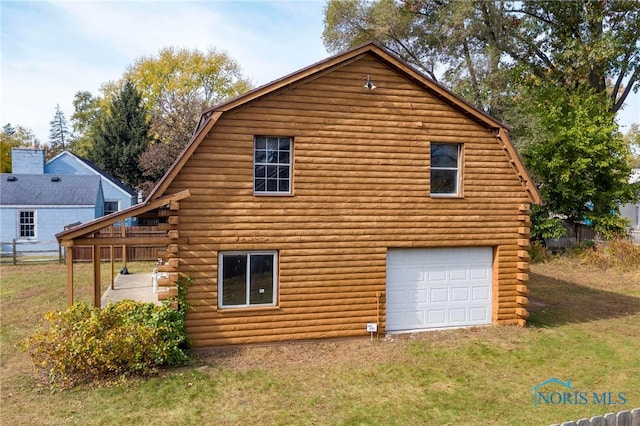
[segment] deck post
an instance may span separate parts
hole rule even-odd
[[[67,272],[67,306],[72,306],[74,302],[74,288],[73,265],[73,247],[65,247],[66,260]]]
[[[126,244],[122,244],[122,258],[123,266],[127,266]],[[123,237],[123,241],[126,237],[126,222],[124,218],[122,221],[121,236]]]
[[[96,245],[92,247],[92,255],[94,286],[93,292],[94,300],[94,307],[101,308],[101,284],[100,261],[100,245]]]
[[[111,276],[111,288],[113,291],[114,287],[115,278],[114,280],[115,273],[114,270],[114,246],[110,244],[110,256]],[[110,236],[113,237],[114,235],[114,227],[113,223],[110,227]]]

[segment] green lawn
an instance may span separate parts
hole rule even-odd
[[[561,259],[531,268],[531,324],[526,328],[494,326],[433,332],[376,339],[359,339],[223,349],[199,355],[188,367],[164,371],[157,378],[124,380],[58,391],[39,385],[33,376],[29,358],[17,346],[39,325],[45,312],[65,307],[65,266],[57,265],[2,266],[0,356],[1,390],[0,396],[1,424],[141,424],[173,425],[192,424],[342,424],[346,425],[469,424],[543,425],[640,407],[640,271],[620,273],[589,268],[571,260]],[[553,377],[570,381],[576,391],[626,393],[626,405],[533,405],[533,386]],[[79,285],[79,298],[89,300],[90,265],[77,265],[76,272],[79,282],[86,280],[87,286]],[[548,391],[565,391],[556,385],[549,385]]]

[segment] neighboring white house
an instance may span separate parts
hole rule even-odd
[[[96,176],[13,174],[0,174],[0,238],[3,254],[11,252],[14,238],[19,245],[18,250],[22,253],[28,252],[37,253],[57,250],[59,246],[54,235],[64,230],[67,224],[87,222],[103,215],[103,198],[100,178]]]
[[[635,203],[627,204],[621,207],[620,211],[622,216],[628,219],[630,223],[630,233],[633,240],[640,243],[640,200]],[[630,183],[634,183],[640,186],[640,169],[633,169],[631,175],[630,179]]]
[[[55,235],[64,230],[67,225],[86,222],[110,213],[127,208],[136,203],[137,195],[134,191],[91,163],[69,152],[64,152],[45,163],[44,151],[40,149],[24,148],[12,148],[12,173],[0,174],[0,241],[3,254],[12,251],[13,239],[20,243],[19,252],[39,252],[57,250],[58,246]]]

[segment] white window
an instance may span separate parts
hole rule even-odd
[[[119,210],[119,202],[117,201],[105,201],[104,204],[104,215],[107,215],[115,212]]]
[[[35,211],[31,210],[22,210],[18,212],[18,235],[19,239],[30,239],[32,240],[36,238],[36,215]]]
[[[291,194],[292,137],[278,137],[256,136],[254,139],[254,193],[259,194]]]
[[[219,254],[218,303],[220,308],[237,307],[275,306],[277,294],[277,253],[272,251],[267,252],[224,252]]]
[[[460,171],[460,164],[462,148],[462,144],[431,143],[431,162],[430,177],[431,195],[442,196],[460,195],[460,184],[461,180]]]

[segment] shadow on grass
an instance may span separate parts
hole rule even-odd
[[[630,316],[640,313],[640,298],[593,288],[531,272],[528,286],[530,293],[528,310],[530,314],[528,321],[529,325],[536,327],[553,327],[573,323],[586,322]]]

